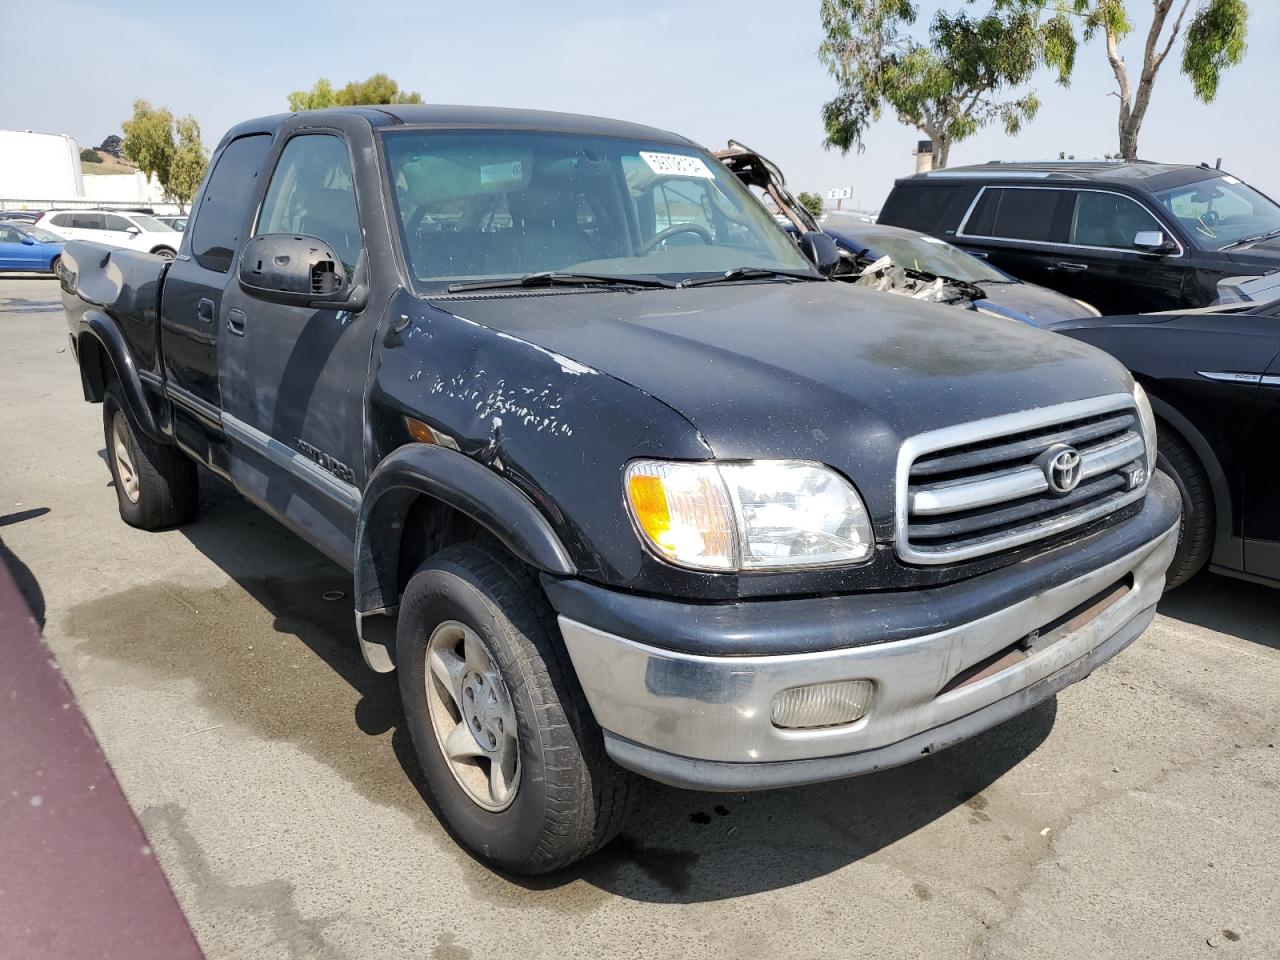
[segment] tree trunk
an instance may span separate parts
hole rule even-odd
[[[934,169],[943,169],[947,167],[949,160],[949,152],[951,144],[951,138],[947,136],[943,136],[934,140]]]
[[[1119,151],[1125,161],[1136,160],[1139,133],[1148,108],[1156,76],[1179,34],[1190,0],[1184,0],[1162,50],[1157,51],[1161,32],[1175,0],[1152,0],[1153,18],[1146,40],[1142,67],[1136,91],[1131,87],[1126,64],[1119,52],[1116,36],[1108,29],[1106,33],[1107,56],[1117,80],[1120,105],[1118,121]]]

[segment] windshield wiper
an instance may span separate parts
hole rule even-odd
[[[798,270],[778,269],[755,267],[738,267],[708,277],[687,278],[674,285],[679,288],[686,288],[742,280],[775,277],[789,279],[812,280],[826,279],[819,274]]]
[[[1280,229],[1276,229],[1260,235],[1244,238],[1227,244],[1218,249],[1224,250],[1249,244],[1260,242],[1280,236]]]
[[[614,285],[647,288],[672,288],[676,284],[656,277],[628,277],[600,274],[548,271],[524,274],[519,277],[464,282],[451,284],[446,289],[451,293],[478,290],[512,288],[527,288],[557,286]]]

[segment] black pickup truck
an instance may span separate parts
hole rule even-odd
[[[517,873],[553,870],[604,844],[621,826],[637,773],[686,788],[745,791],[849,776],[916,759],[1012,717],[1085,675],[1136,638],[1151,621],[1178,534],[1178,494],[1153,470],[1154,424],[1146,398],[1121,365],[1090,346],[1020,325],[827,281],[835,260],[829,238],[807,231],[792,240],[726,166],[687,139],[647,127],[571,115],[443,106],[391,106],[275,116],[238,125],[218,145],[176,260],[72,241],[59,273],[86,400],[103,403],[108,459],[124,521],[151,529],[192,519],[199,463],[352,572],[357,639],[370,669],[398,671],[406,721],[438,809],[452,833],[484,860]]]

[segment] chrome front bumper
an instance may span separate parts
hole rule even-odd
[[[615,761],[646,775],[686,788],[748,789],[832,779],[900,763],[972,735],[1026,709],[1089,672],[1141,634],[1152,618],[1177,541],[1177,517],[1171,526],[1138,549],[1088,573],[967,623],[907,639],[819,652],[771,656],[702,656],[675,652],[608,633],[561,615],[560,627],[580,681]],[[848,679],[870,679],[875,689],[867,715],[850,724],[822,729],[787,730],[771,724],[774,695],[793,686]],[[1029,649],[1025,658],[984,678],[956,687],[953,678],[1022,641]],[[1112,596],[1095,614],[1089,605],[1103,593]],[[1044,630],[1045,643],[1035,643],[1036,632]]]

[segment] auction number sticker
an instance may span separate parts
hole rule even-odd
[[[715,175],[701,158],[693,156],[643,151],[639,155],[654,173],[660,175],[715,179]]]

